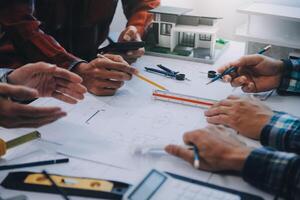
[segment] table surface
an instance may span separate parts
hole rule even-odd
[[[145,56],[133,65],[142,71],[142,68],[147,66],[151,63],[162,64],[174,69],[185,72],[188,78],[193,80],[190,82],[183,83],[155,75],[147,74],[147,76],[162,83],[169,88],[173,89],[176,88],[178,92],[183,91],[188,87],[189,91],[193,91],[198,94],[204,94],[209,97],[219,99],[224,98],[233,91],[228,84],[221,83],[213,84],[209,87],[204,84],[207,80],[202,73],[214,69],[227,62],[237,59],[244,54],[245,44],[238,42],[231,42],[228,49],[218,60],[214,65],[210,65],[192,62],[149,56]],[[136,173],[135,170],[127,170],[90,161],[74,158],[70,158],[70,162],[66,164],[38,167],[20,169],[15,171],[40,171],[45,169],[52,173],[85,177],[101,178],[115,180],[129,180],[128,177],[130,177],[130,183],[134,184],[143,176],[139,173]],[[43,160],[65,157],[56,153],[50,148],[48,149],[37,142],[32,142],[12,150],[0,160],[0,165],[4,164],[28,162],[36,160]],[[201,180],[214,184],[243,191],[261,196],[267,199],[272,199],[273,197],[251,186],[243,181],[239,176],[225,175],[210,173],[206,180]],[[274,95],[265,102],[274,109],[291,113],[299,116],[300,107],[296,105],[297,97],[281,97]],[[62,199],[57,195],[7,190],[0,186],[0,193],[1,197],[7,198],[14,195],[23,194],[27,195],[30,199]],[[136,78],[126,84],[125,88],[133,86],[135,84],[142,84]],[[9,138],[6,129],[0,128],[0,137]],[[0,171],[0,182],[6,177],[9,171]],[[190,177],[198,177],[196,173],[203,173],[192,171],[192,166]],[[105,101],[110,101],[117,97],[104,97]],[[151,90],[151,87],[145,85],[145,91]],[[71,199],[87,199],[89,198],[73,197]],[[235,90],[235,94],[242,94],[239,90]],[[187,131],[191,129],[187,127]]]

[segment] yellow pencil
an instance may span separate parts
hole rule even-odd
[[[157,83],[153,81],[138,73],[133,74],[138,77],[140,79],[160,89],[161,90],[167,90],[166,88]],[[106,59],[110,59],[101,54],[97,54],[97,57]]]
[[[153,81],[152,81],[140,74],[136,73],[137,74],[133,74],[142,80],[158,88],[162,90],[168,90],[166,88],[162,86],[157,83],[156,83]]]

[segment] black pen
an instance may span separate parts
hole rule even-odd
[[[69,162],[69,159],[67,158],[62,159],[52,160],[42,161],[27,163],[23,163],[12,165],[6,165],[0,166],[0,171],[3,170],[8,170],[20,168],[31,167],[40,166],[49,165],[65,163]]]
[[[231,66],[233,67],[231,67],[227,69],[221,74],[218,75],[209,82],[208,81],[207,85],[212,83],[218,80],[223,78],[224,76],[232,73],[237,71],[237,67]],[[257,54],[262,54],[269,50],[269,49],[273,46],[269,45],[259,51]]]
[[[70,199],[67,195],[62,189],[57,186],[57,185],[51,177],[47,172],[48,171],[43,170],[42,172],[47,179],[51,182],[51,186],[66,200],[70,200]]]

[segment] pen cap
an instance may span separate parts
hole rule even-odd
[[[0,156],[2,156],[6,154],[6,145],[5,140],[4,142],[1,138],[0,140]]]

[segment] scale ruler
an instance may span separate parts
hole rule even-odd
[[[152,95],[154,98],[154,99],[163,101],[181,104],[191,106],[204,108],[208,108],[210,107],[214,104],[218,102],[218,101],[210,99],[203,98],[197,97],[181,94],[171,92],[167,91],[155,90]]]

